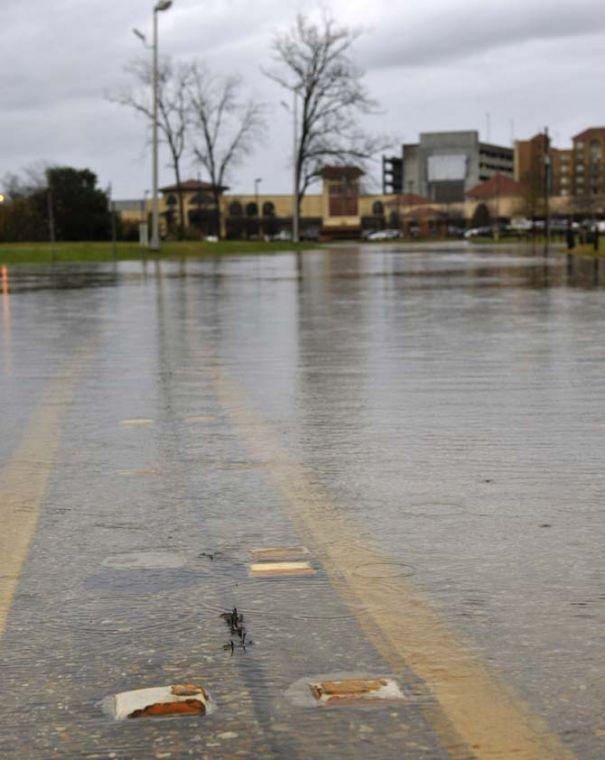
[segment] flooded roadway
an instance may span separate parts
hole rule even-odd
[[[0,385],[2,397],[0,500],[0,756],[12,758],[286,757],[399,758],[601,758],[605,753],[603,654],[605,446],[605,262],[526,255],[525,250],[453,247],[357,247],[280,255],[60,268],[9,267],[3,276]],[[212,715],[119,722],[102,711],[102,700],[121,691],[178,683],[199,683],[209,690],[217,707]],[[332,708],[314,705],[308,684],[329,678],[394,678],[404,699]],[[251,572],[259,547],[296,547],[313,574],[269,577]],[[236,606],[245,616],[249,646],[229,648],[233,636],[219,614]]]

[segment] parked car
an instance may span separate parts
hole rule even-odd
[[[385,229],[376,231],[369,234],[367,239],[371,241],[383,241],[396,239],[400,237],[400,231],[395,229]]]
[[[512,218],[510,228],[519,232],[529,232],[532,228],[532,224],[531,220],[524,218]]]
[[[493,232],[491,227],[479,227],[466,230],[464,234],[464,238],[468,240],[477,237],[492,237]]]
[[[316,242],[320,240],[320,229],[317,227],[310,227],[302,231],[301,238],[302,241]]]
[[[288,230],[280,230],[277,234],[273,235],[270,239],[277,242],[284,241],[292,241],[292,233]]]

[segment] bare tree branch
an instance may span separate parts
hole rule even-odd
[[[174,173],[176,186],[181,187],[181,160],[187,146],[189,119],[188,91],[192,74],[191,66],[187,64],[173,65],[169,59],[163,59],[158,66],[158,128],[169,149],[171,158],[170,163]],[[151,62],[146,59],[136,58],[125,69],[134,82],[132,86],[108,97],[110,101],[130,107],[153,123],[152,94],[153,72]],[[179,214],[179,237],[183,238],[185,226],[184,204],[182,192],[178,192]]]
[[[195,136],[193,140],[193,152],[197,161],[206,171],[210,179],[217,217],[217,235],[220,235],[220,194],[232,168],[241,163],[246,156],[250,154],[255,144],[261,137],[265,122],[265,106],[253,100],[241,101],[238,96],[242,81],[236,77],[221,77],[212,75],[204,65],[195,61],[191,66],[191,77],[189,89],[190,117]]]
[[[361,31],[338,26],[333,18],[325,13],[318,23],[301,14],[291,29],[276,36],[273,42],[275,68],[264,73],[283,88],[297,93],[302,103],[298,133],[298,145],[295,160],[296,183],[299,205],[307,190],[321,175],[322,170],[327,161],[337,164],[356,163],[362,169],[368,160],[391,145],[392,138],[366,135],[358,126],[359,116],[373,112],[377,104],[369,95],[362,81],[363,72],[355,66],[349,56],[353,45]]]

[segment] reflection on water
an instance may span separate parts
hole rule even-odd
[[[11,331],[10,301],[9,286],[9,278],[7,266],[1,266],[2,295],[2,303],[3,347],[2,353],[4,358],[2,364],[5,375],[10,375],[12,370]]]
[[[62,264],[52,267],[22,265],[3,268],[2,283],[3,293],[8,293],[8,272],[11,277],[10,292],[43,289],[70,289],[103,287],[144,282],[150,277],[177,278],[181,277],[267,279],[326,277],[334,279],[405,278],[407,287],[504,287],[601,286],[605,284],[605,264],[604,259],[564,255],[555,251],[544,257],[542,249],[533,252],[525,246],[490,248],[470,247],[451,243],[449,247],[391,246],[382,249],[378,246],[362,248],[357,246],[294,254],[285,253],[262,256],[220,256],[201,259],[190,258],[131,261],[103,264]]]
[[[0,666],[9,701],[0,737],[10,756],[88,756],[147,757],[190,749],[225,757],[225,742],[240,756],[435,758],[468,752],[438,732],[434,695],[408,663],[388,664],[370,621],[382,621],[385,640],[412,641],[414,622],[429,602],[451,632],[446,648],[456,639],[500,677],[583,758],[599,758],[602,688],[596,681],[604,598],[601,583],[605,481],[604,264],[598,260],[526,253],[523,248],[468,248],[462,245],[344,247],[293,254],[78,266],[2,268],[3,357],[12,357],[13,374],[0,374],[0,389],[7,400],[0,451],[6,459],[15,449],[29,414],[78,344],[100,346],[81,380],[75,404],[66,408],[59,457],[0,653]],[[203,726],[187,721],[114,727],[96,709],[100,698],[126,689],[201,678],[220,706]],[[364,712],[301,710],[283,695],[307,674],[338,673],[394,674],[410,699],[402,706]],[[291,547],[304,542],[314,576],[252,579],[247,569],[257,547]],[[244,615],[251,644],[247,651],[224,649],[230,634],[219,614],[236,606]],[[444,650],[427,626],[420,667]],[[462,701],[476,686],[452,682]]]

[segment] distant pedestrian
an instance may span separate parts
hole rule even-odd
[[[573,250],[575,247],[575,232],[571,221],[568,221],[566,232],[566,238],[568,252],[569,251]]]

